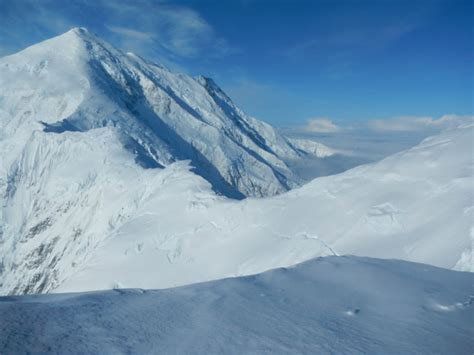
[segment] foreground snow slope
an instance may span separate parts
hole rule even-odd
[[[473,127],[465,126],[425,140],[420,145],[374,164],[359,167],[339,175],[316,179],[303,187],[273,198],[244,200],[239,202],[216,197],[204,184],[190,178],[185,180],[180,169],[174,171],[160,193],[144,201],[122,225],[109,234],[108,239],[95,250],[88,262],[77,267],[75,273],[57,288],[57,292],[78,291],[119,287],[162,288],[231,276],[251,274],[277,267],[291,265],[321,255],[346,254],[403,259],[463,270],[473,270],[472,255],[474,208],[474,189],[472,149]]]
[[[259,275],[228,279],[164,290],[127,289],[93,293],[8,297],[0,298],[0,352],[5,354],[34,352],[75,353],[346,353],[382,353],[411,354],[416,353],[471,354],[474,347],[473,320],[474,315],[472,290],[473,274],[453,271],[408,262],[354,257],[326,257],[306,262],[289,269],[277,269]]]

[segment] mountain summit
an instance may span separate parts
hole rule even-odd
[[[103,127],[115,127],[118,137],[124,148],[133,154],[136,162],[145,168],[164,167],[177,160],[190,160],[194,171],[210,182],[215,190],[230,197],[259,196],[275,195],[298,185],[300,181],[284,162],[309,154],[278,133],[269,125],[248,116],[240,110],[212,79],[173,73],[164,67],[147,61],[135,55],[120,51],[83,28],[76,28],[0,60],[1,106],[2,114],[0,118],[1,140],[14,136],[9,145],[9,157],[0,168],[6,169],[33,132],[40,130],[46,133],[84,132]]]

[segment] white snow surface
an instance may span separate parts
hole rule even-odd
[[[324,353],[419,354],[471,354],[474,344],[472,321],[474,316],[474,297],[472,293],[473,274],[436,268],[426,265],[394,260],[332,256],[309,261],[291,268],[276,269],[258,275],[227,279],[163,290],[125,289],[87,293],[0,297],[0,352],[7,354],[40,353],[137,353],[183,354],[187,353],[226,354]]]
[[[289,266],[318,256],[348,254],[410,260],[448,268],[473,271],[472,250],[474,232],[473,125],[467,125],[427,139],[417,146],[376,163],[359,167],[338,175],[316,179],[304,186],[274,197],[238,201],[216,194],[209,184],[224,165],[237,163],[236,177],[230,185],[255,195],[276,193],[285,190],[274,173],[287,171],[279,156],[301,153],[287,139],[277,134],[270,126],[243,115],[210,80],[202,78],[194,79],[145,62],[136,56],[123,54],[82,29],[75,30],[0,60],[0,254],[0,294],[82,291],[115,288],[165,288],[226,277],[252,274],[278,267]],[[275,154],[260,145],[250,131],[257,132]],[[205,176],[208,180],[190,171],[190,166]],[[217,165],[201,161],[202,155]],[[229,118],[232,112],[240,118],[235,120]],[[189,113],[189,107],[200,114]]]

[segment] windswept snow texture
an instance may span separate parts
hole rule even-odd
[[[474,315],[474,297],[472,293],[473,274],[446,270],[425,265],[399,261],[352,257],[326,257],[307,262],[290,269],[277,269],[259,275],[228,279],[164,290],[125,289],[91,293],[9,297],[0,298],[0,353],[10,354],[38,352],[63,353],[208,353],[230,354],[253,353],[313,353],[471,354],[474,347],[473,319]]]

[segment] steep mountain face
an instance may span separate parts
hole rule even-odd
[[[309,153],[296,148],[270,126],[245,115],[212,80],[204,77],[195,78],[173,73],[158,65],[147,62],[132,54],[125,54],[99,39],[84,29],[73,29],[65,34],[31,47],[19,53],[0,60],[0,122],[3,159],[0,168],[2,179],[36,129],[50,134],[70,131],[86,132],[100,127],[116,127],[122,145],[134,154],[137,162],[146,168],[164,167],[177,160],[190,160],[195,172],[207,179],[217,191],[231,197],[276,195],[297,185],[300,181],[287,167],[284,161]]]

